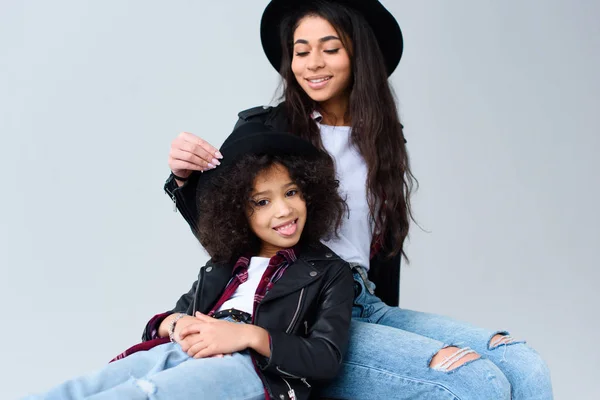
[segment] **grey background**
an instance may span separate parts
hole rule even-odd
[[[0,1],[0,172],[3,186],[0,201],[0,303],[2,351],[0,397],[6,399],[49,388],[67,378],[96,369],[137,340],[148,317],[171,307],[182,292],[187,290],[206,257],[162,190],[170,142],[181,130],[193,131],[218,146],[229,132],[239,110],[271,102],[279,79],[263,55],[258,36],[259,17],[267,1],[28,1]],[[600,101],[600,5],[591,1],[388,1],[384,1],[402,25],[406,43],[403,61],[392,78],[406,128],[414,171],[422,185],[414,199],[415,214],[423,230],[414,225],[407,249],[413,264],[402,269],[401,306],[457,317],[491,329],[507,329],[539,350],[552,368],[556,398],[593,399],[597,394],[598,274],[599,212],[598,114]]]

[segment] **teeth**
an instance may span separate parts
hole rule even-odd
[[[296,223],[294,222],[291,223],[284,226],[279,227],[276,229],[283,229],[288,228],[294,225]]]
[[[313,80],[309,80],[310,82],[315,83],[320,83],[330,79],[329,77],[325,78],[322,78]]]

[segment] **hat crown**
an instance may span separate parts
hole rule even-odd
[[[265,134],[271,131],[263,124],[259,122],[247,122],[234,129],[230,135],[226,139],[223,143],[220,149],[221,151],[225,151],[229,148],[234,147],[235,143],[240,140],[246,139],[251,135],[256,135]]]

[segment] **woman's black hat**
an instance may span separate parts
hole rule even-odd
[[[377,0],[326,0],[333,3],[338,3],[354,10],[363,16],[373,31],[385,60],[388,76],[392,74],[401,59],[403,48],[403,37],[399,26],[393,15]],[[316,0],[272,0],[266,7],[261,20],[261,39],[264,51],[271,64],[279,73],[282,56],[282,51],[280,37],[280,24],[286,15],[301,8],[305,8]]]

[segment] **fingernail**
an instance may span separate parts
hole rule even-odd
[[[209,163],[207,164],[209,165],[207,165],[209,169],[212,169],[216,168],[213,164]]]
[[[221,163],[220,164],[219,160],[215,159],[212,159],[212,164],[219,166]]]
[[[217,151],[215,154],[215,157],[219,159],[222,159],[223,157],[221,153],[219,152],[221,151]]]

